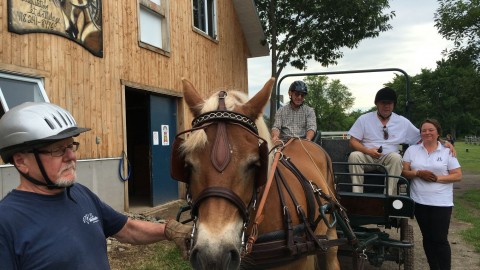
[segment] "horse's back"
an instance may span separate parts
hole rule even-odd
[[[265,231],[277,230],[282,228],[283,224],[283,211],[284,207],[279,197],[279,185],[283,191],[285,204],[288,209],[293,209],[293,213],[297,207],[294,203],[295,200],[302,208],[308,216],[307,195],[306,189],[311,189],[310,181],[314,183],[323,191],[329,195],[333,195],[333,173],[331,170],[331,163],[329,158],[325,151],[318,145],[310,141],[297,139],[293,139],[282,149],[283,159],[288,160],[285,163],[279,162],[276,169],[284,182],[277,178],[271,187],[265,208],[265,214],[266,218],[264,222],[265,227],[261,228]],[[295,213],[292,218],[295,224],[302,223]],[[294,200],[292,200],[287,188],[293,194]],[[273,209],[279,209],[282,211],[276,211]],[[293,165],[294,171],[290,165]]]
[[[317,144],[311,141],[299,139],[294,139],[286,146],[283,152],[307,179],[319,185],[323,189],[327,187],[323,185],[326,185],[331,189],[333,188],[333,174],[331,166],[331,161],[325,150]]]
[[[284,162],[280,161],[276,169],[278,174],[280,174],[283,180],[276,179],[271,188],[265,207],[265,218],[259,229],[260,234],[280,230],[285,230],[284,226],[285,222],[285,212],[288,211],[293,225],[304,223],[298,215],[299,210],[288,193],[294,193],[295,200],[304,213],[307,220],[313,213],[313,219],[316,220],[319,214],[318,207],[315,203],[317,201],[313,192],[313,186],[309,183],[312,182],[326,194],[331,197],[335,196],[331,161],[326,151],[317,144],[307,140],[297,139],[293,139],[285,145],[282,151]],[[314,269],[313,257],[309,256],[287,265],[276,269]],[[315,229],[315,235],[322,236],[327,236],[328,239],[335,239],[338,237],[334,228],[330,229],[321,221]],[[327,269],[339,269],[339,265],[336,256],[337,247],[333,247],[327,253],[325,257]],[[284,206],[279,197],[279,192],[283,193]],[[327,202],[322,198],[322,203]],[[312,209],[313,202],[316,206]],[[287,185],[290,192],[284,186]],[[292,172],[292,166],[295,168]]]

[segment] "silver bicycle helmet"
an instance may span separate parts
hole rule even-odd
[[[5,113],[0,120],[0,154],[4,162],[11,162],[12,157],[15,153],[39,147],[70,137],[76,136],[83,132],[90,130],[89,128],[84,128],[78,127],[72,115],[64,109],[54,104],[41,102],[27,102],[13,108]]]

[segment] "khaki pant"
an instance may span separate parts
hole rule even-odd
[[[402,171],[403,166],[402,162],[402,158],[400,154],[393,152],[388,154],[384,156],[380,159],[376,159],[359,151],[354,151],[349,155],[348,162],[353,163],[367,163],[380,164],[384,166],[387,170],[388,174],[394,176],[400,176]],[[363,174],[366,172],[373,171],[379,169],[379,166],[365,165],[349,165],[350,173],[357,174]],[[388,195],[397,195],[397,186],[398,178],[394,178],[390,177],[388,185]],[[352,184],[364,184],[364,177],[359,175],[352,175]],[[353,192],[359,193],[363,193],[363,186],[353,186],[352,188]]]

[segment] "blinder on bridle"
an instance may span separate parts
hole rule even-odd
[[[179,136],[185,133],[207,128],[213,124],[217,124],[217,133],[212,150],[211,162],[217,170],[221,172],[227,166],[230,159],[230,154],[228,145],[229,143],[226,130],[226,124],[234,124],[240,126],[246,131],[259,139],[259,144],[260,168],[256,171],[255,186],[258,187],[262,186],[266,183],[268,171],[268,146],[266,141],[259,136],[257,128],[254,121],[242,114],[235,112],[225,110],[224,101],[226,93],[222,91],[219,95],[220,102],[218,110],[202,114],[196,117],[192,122],[192,128],[176,135],[172,148],[170,173],[172,178],[178,181],[189,184],[190,180],[189,175],[186,174],[185,165],[185,158],[180,148],[185,140]]]

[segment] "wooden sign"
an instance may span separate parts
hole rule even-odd
[[[8,19],[9,31],[20,34],[33,33],[49,33],[62,36],[72,40],[81,45],[96,56],[103,57],[102,15],[102,9],[101,0],[8,0]]]

